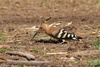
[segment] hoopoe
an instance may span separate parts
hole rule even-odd
[[[50,26],[51,25],[47,24],[47,21],[44,21],[41,26],[41,28],[45,33],[54,38],[57,39],[57,40],[62,42],[63,43],[67,40],[69,39],[76,40],[80,41],[82,38],[82,37],[77,36],[73,33],[70,33],[63,28],[56,27],[52,25]]]

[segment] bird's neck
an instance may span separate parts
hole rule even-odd
[[[44,24],[43,23],[42,28],[45,32],[48,32],[50,28],[48,24]]]

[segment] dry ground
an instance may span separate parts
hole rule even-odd
[[[100,33],[100,1],[98,0],[0,0],[0,45],[8,45],[12,46],[8,49],[1,49],[0,52],[1,50],[0,56],[5,58],[8,59],[12,58],[11,56],[1,52],[4,50],[9,51],[22,51],[30,53],[36,56],[36,60],[47,60],[51,61],[58,67],[89,67],[88,64],[89,64],[88,61],[89,59],[98,60],[100,59],[100,56],[95,52],[97,49],[91,42],[99,37]],[[62,26],[63,26],[69,22],[74,22],[68,27],[65,28],[69,31],[71,31],[83,37],[84,42],[72,41],[68,41],[68,43],[67,44],[63,44],[55,43],[51,41],[49,41],[49,36],[43,33],[38,34],[35,39],[38,42],[30,41],[30,39],[34,33],[34,31],[27,28],[30,28],[35,25],[39,26],[40,22],[51,16],[52,17],[49,21],[48,23],[50,24],[56,22],[61,22]],[[48,55],[45,53],[49,52],[47,53],[54,52],[69,52],[66,54],[56,54]],[[18,65],[9,65],[2,63],[0,65],[3,67],[18,67]],[[45,40],[47,41],[41,41],[41,39]],[[17,55],[18,58],[23,59],[22,57],[18,57]],[[70,59],[73,58],[74,58],[74,60]],[[33,66],[28,66],[31,67]],[[92,67],[94,66],[89,66]],[[94,31],[94,35],[93,33]],[[21,67],[20,65],[19,67]],[[24,65],[23,67],[25,67]],[[26,67],[28,67],[27,65]]]

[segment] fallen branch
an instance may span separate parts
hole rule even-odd
[[[30,54],[25,52],[13,51],[9,51],[5,53],[12,55],[17,55],[22,56],[28,59],[29,60],[34,60],[35,58],[36,57]]]
[[[48,64],[52,64],[52,62],[50,61],[28,61],[16,60],[6,60],[7,62],[7,64],[11,64],[18,65],[16,64],[21,65],[37,65]]]

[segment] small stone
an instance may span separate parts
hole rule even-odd
[[[33,26],[32,28],[35,29],[33,28],[37,28],[37,26]]]
[[[70,59],[70,61],[74,61],[77,60],[73,57],[72,57],[68,59]]]

